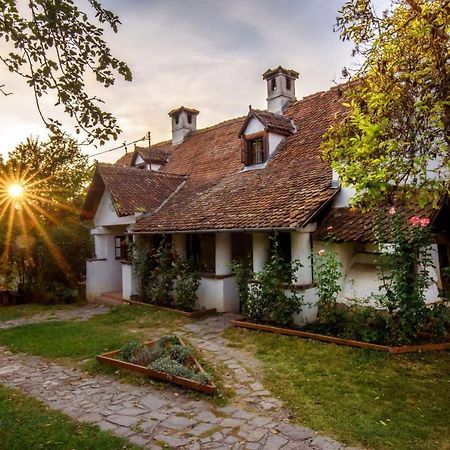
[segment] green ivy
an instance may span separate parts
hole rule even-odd
[[[291,288],[295,281],[295,273],[302,266],[298,260],[286,262],[281,256],[279,246],[276,237],[271,237],[272,247],[268,259],[260,272],[253,272],[236,262],[231,266],[237,281],[242,311],[250,320],[263,323],[271,323],[283,326],[293,326],[293,314],[299,314],[304,298]]]

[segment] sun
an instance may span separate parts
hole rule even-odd
[[[13,198],[18,198],[22,196],[24,192],[24,187],[20,184],[15,183],[15,184],[10,185],[8,188],[8,195]]]

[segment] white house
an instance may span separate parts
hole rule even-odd
[[[255,271],[261,269],[268,255],[271,234],[275,232],[285,258],[299,259],[304,266],[298,271],[296,285],[291,288],[301,291],[312,306],[306,309],[299,320],[312,319],[316,314],[313,270],[311,264],[311,252],[322,247],[328,225],[332,225],[336,238],[335,249],[343,264],[342,301],[363,297],[378,290],[371,230],[372,216],[348,208],[351,189],[341,189],[333,170],[321,159],[319,148],[324,133],[334,123],[346,116],[342,95],[345,86],[337,86],[296,101],[295,88],[298,72],[279,67],[264,72],[263,77],[267,84],[267,111],[249,109],[247,115],[203,129],[196,129],[198,110],[182,107],[171,111],[172,140],[154,145],[150,148],[136,148],[134,153],[125,155],[114,165],[99,164],[87,196],[82,218],[93,220],[92,234],[95,240],[95,257],[87,262],[87,296],[91,299],[107,291],[119,291],[124,300],[137,293],[137,284],[133,272],[121,249],[126,235],[158,244],[162,234],[170,237],[174,249],[181,255],[197,262],[202,267],[201,282],[198,292],[199,306],[214,307],[219,311],[239,311],[239,299],[230,264],[233,260],[243,261],[250,256]],[[432,227],[438,239],[433,247],[436,269],[434,275],[435,282],[426,295],[430,301],[436,300],[442,284],[441,269],[448,264],[447,203],[438,212],[427,208],[404,212],[430,218]]]

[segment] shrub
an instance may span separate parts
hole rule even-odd
[[[129,361],[132,356],[136,353],[136,351],[142,347],[142,344],[136,341],[132,341],[125,344],[121,347],[120,352],[121,358],[125,360],[125,361]]]
[[[341,277],[341,264],[331,246],[334,239],[331,232],[332,228],[328,226],[329,230],[329,235],[325,248],[321,249],[311,257],[313,265],[315,286],[318,298],[319,320],[324,321],[336,322],[339,318],[339,312],[336,308],[337,298],[341,291],[341,286],[339,282]]]
[[[196,292],[200,284],[200,277],[198,273],[191,268],[187,260],[182,258],[178,258],[175,264],[175,270],[176,278],[174,291],[175,295],[174,300],[176,306],[184,310],[188,311],[193,309],[197,300]]]
[[[293,315],[300,313],[303,299],[294,289],[287,293],[295,281],[295,273],[301,265],[298,260],[287,262],[281,257],[279,246],[276,238],[272,237],[272,248],[268,259],[260,272],[253,273],[246,269],[242,265],[235,262],[232,267],[237,280],[240,295],[242,311],[249,319],[257,322],[270,323],[282,326],[291,326],[293,322]],[[252,278],[254,282],[249,283]]]
[[[208,384],[211,380],[210,375],[199,370],[192,361],[193,353],[193,347],[182,345],[178,337],[174,335],[168,335],[161,338],[150,348],[135,341],[127,342],[120,350],[120,354],[123,359],[132,363],[151,368],[151,369],[166,373],[171,377],[178,376],[193,380],[203,384]]]
[[[393,344],[403,344],[417,341],[423,329],[427,319],[430,315],[425,304],[425,292],[432,282],[430,270],[433,266],[431,255],[431,232],[428,226],[430,220],[414,216],[406,223],[405,218],[391,207],[388,211],[388,217],[382,212],[377,215],[374,228],[375,239],[381,254],[377,261],[379,277],[382,284],[379,288],[384,290],[384,294],[377,297],[381,306],[387,309],[390,315],[390,334],[389,341]],[[383,225],[389,219],[390,229],[387,233]],[[440,316],[436,315],[434,320],[438,320]]]
[[[142,301],[158,305],[170,305],[170,293],[174,286],[175,272],[175,257],[170,245],[164,237],[157,249],[151,249],[149,245],[142,244],[132,246],[132,260],[133,268],[140,282]]]

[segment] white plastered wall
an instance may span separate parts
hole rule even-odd
[[[340,282],[342,290],[338,300],[344,303],[351,303],[356,300],[359,301],[365,301],[373,295],[383,293],[379,288],[381,284],[378,278],[378,273],[376,263],[376,246],[372,244],[340,243],[329,244],[318,241],[314,243],[314,253],[317,258],[317,252],[322,249],[333,251],[337,256],[342,265],[341,271],[342,275]],[[437,263],[436,268],[430,269],[432,278],[434,281],[425,293],[427,303],[435,302],[438,298],[438,275],[439,271]],[[437,251],[436,246],[432,246],[432,254],[434,262],[438,262],[436,255]],[[375,302],[368,302],[369,305],[376,306]]]
[[[94,217],[94,224],[96,227],[103,226],[126,225],[130,224],[135,223],[135,216],[133,215],[122,217],[117,216],[114,206],[110,197],[109,193],[105,190],[99,203],[96,213]]]
[[[95,228],[91,229],[91,234],[94,236],[95,258],[87,261],[86,266],[86,297],[91,301],[97,296],[105,292],[117,291],[121,291],[123,286],[123,274],[121,261],[115,259],[115,237],[121,235],[125,234],[127,226],[135,222],[135,216],[118,217],[114,209],[109,193],[105,190],[99,203],[94,219]],[[130,278],[129,282],[130,286],[132,282]]]

